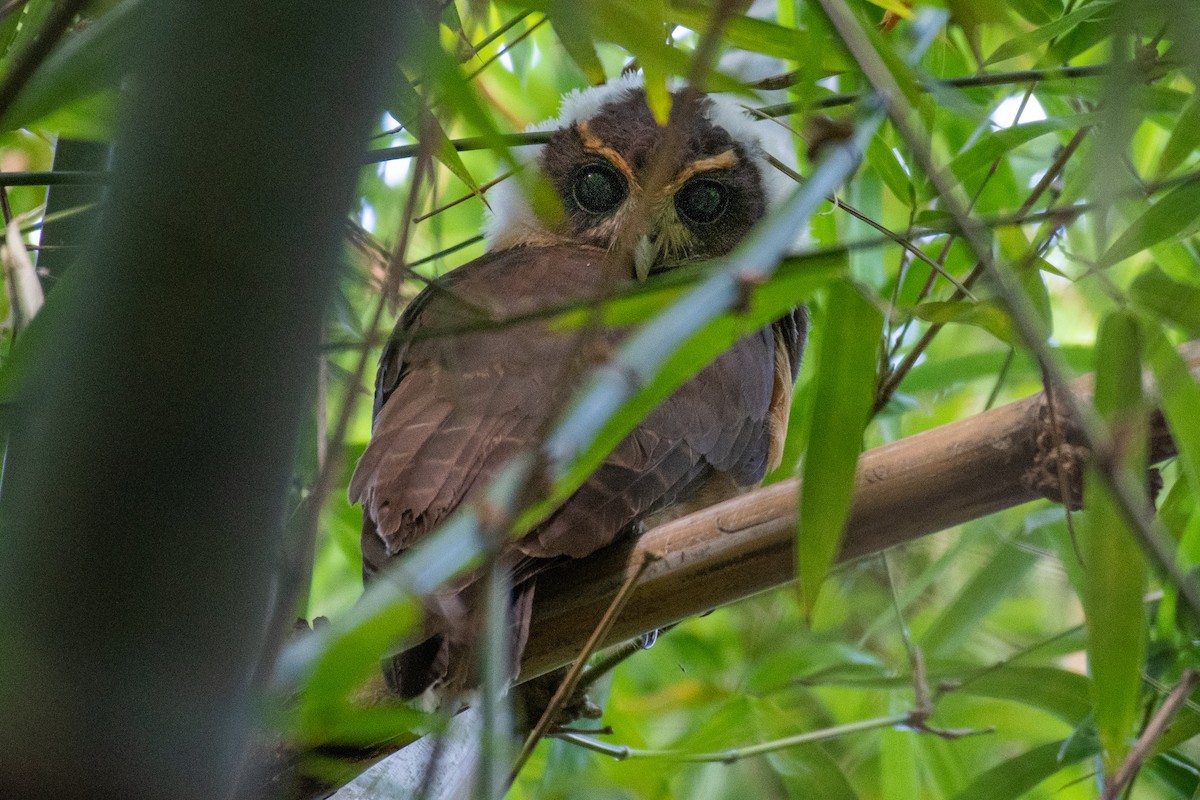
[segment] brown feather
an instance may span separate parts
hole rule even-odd
[[[450,273],[439,288],[426,289],[403,316],[385,352],[377,384],[377,412],[372,439],[350,484],[350,498],[364,505],[363,552],[365,574],[374,574],[397,554],[416,543],[460,505],[488,485],[511,456],[534,446],[588,369],[604,360],[625,333],[614,329],[589,333],[582,348],[578,331],[553,330],[542,320],[488,328],[501,309],[511,316],[595,297],[605,291],[601,251],[579,245],[516,249],[487,255]],[[639,525],[693,498],[709,502],[761,481],[780,427],[803,342],[806,318],[793,314],[739,341],[656,408],[554,514],[504,555],[514,572],[514,666],[527,635],[535,574],[554,557],[584,557]],[[474,671],[468,652],[478,629],[475,576],[468,576],[430,599],[425,643],[397,656],[388,672],[391,685],[403,694],[412,696],[434,681],[459,686],[472,682]]]

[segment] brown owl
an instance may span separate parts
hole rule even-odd
[[[621,286],[686,263],[727,254],[770,207],[773,173],[754,125],[733,102],[687,90],[674,93],[669,126],[657,125],[637,78],[626,78],[564,98],[561,117],[539,127],[554,133],[527,166],[529,191],[505,184],[493,195],[488,252],[427,287],[407,308],[383,352],[376,383],[373,434],[350,485],[350,499],[363,505],[362,563],[367,580],[481,491],[513,455],[537,448],[590,369],[608,359],[628,331],[610,329],[564,330],[549,325],[535,312],[601,299]],[[780,460],[792,390],[806,338],[808,316],[801,308],[744,338],[678,389],[627,436],[583,485],[537,528],[506,546],[501,558],[512,570],[513,670],[526,640],[537,573],[556,558],[586,556],[619,537],[752,488]],[[475,681],[471,646],[479,629],[476,577],[470,574],[429,601],[423,642],[392,658],[386,673],[393,690],[413,697],[432,685],[461,689]]]

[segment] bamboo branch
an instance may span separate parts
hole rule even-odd
[[[629,563],[638,563],[646,552],[660,557],[649,566],[604,644],[611,645],[794,580],[794,549],[798,481],[793,479],[774,484],[650,530],[635,541],[613,546],[587,559],[565,564],[541,575],[520,679],[527,680],[571,662],[625,578]],[[840,559],[844,561],[870,554],[1051,494],[1045,487],[1056,485],[1057,475],[1046,464],[1056,454],[1046,452],[1048,415],[1043,393],[870,451],[860,457],[853,508]],[[1157,461],[1175,453],[1164,422],[1157,418],[1152,436],[1152,454]],[[1068,447],[1079,444],[1073,420],[1061,418],[1065,411],[1061,404],[1057,410]],[[1200,342],[1183,346],[1194,375],[1200,377]],[[1081,402],[1090,399],[1091,378],[1085,377],[1070,385]]]
[[[1154,748],[1161,736],[1165,733],[1174,717],[1187,701],[1191,693],[1200,681],[1200,674],[1192,669],[1186,669],[1178,682],[1140,735],[1127,757],[1103,791],[1102,800],[1115,800],[1123,789],[1130,783],[1145,762],[1153,753]]]

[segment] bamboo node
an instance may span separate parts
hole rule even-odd
[[[1091,453],[1088,448],[1077,443],[1078,437],[1061,407],[1057,409],[1045,398],[1038,407],[1035,441],[1035,452],[1033,460],[1021,477],[1022,484],[1028,489],[1052,501],[1061,503],[1071,510],[1082,509],[1083,493],[1083,477],[1086,465],[1091,459]]]

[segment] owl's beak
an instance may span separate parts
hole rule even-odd
[[[659,249],[656,239],[649,235],[643,235],[639,239],[634,250],[634,264],[636,278],[640,281],[646,280],[659,256]]]

